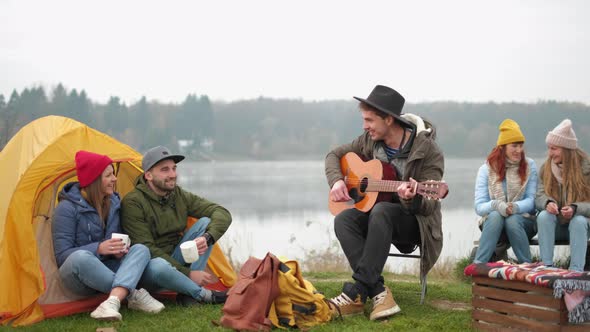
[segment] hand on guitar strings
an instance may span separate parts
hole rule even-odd
[[[409,182],[402,183],[397,189],[397,192],[400,199],[407,200],[411,200],[416,195],[416,191],[417,181],[410,177]]]
[[[330,199],[335,202],[340,202],[349,201],[352,199],[349,195],[348,193],[348,189],[344,181],[345,180],[338,180],[332,187],[330,191]]]

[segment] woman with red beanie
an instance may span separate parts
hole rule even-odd
[[[157,313],[164,309],[164,305],[154,299],[145,289],[135,289],[150,259],[149,249],[140,243],[129,247],[119,238],[112,238],[112,234],[121,232],[119,215],[120,199],[118,193],[114,192],[116,179],[112,160],[107,156],[81,150],[76,153],[75,160],[78,181],[66,185],[59,194],[59,203],[54,212],[52,231],[55,255],[63,285],[77,295],[87,296],[99,293],[106,293],[110,296],[91,313],[92,318],[103,320],[121,320],[122,316],[119,312],[121,300],[127,299],[129,308],[152,313]]]

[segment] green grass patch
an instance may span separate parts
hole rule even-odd
[[[428,277],[428,291],[425,303],[420,305],[420,284],[416,275],[385,274],[386,283],[391,289],[395,299],[402,311],[389,319],[376,322],[369,321],[368,316],[371,310],[371,304],[365,305],[365,314],[333,321],[327,324],[313,328],[313,331],[456,331],[471,330],[471,284],[456,279]],[[230,331],[213,325],[211,321],[218,321],[221,316],[221,305],[203,305],[186,308],[177,305],[170,301],[165,301],[166,309],[159,314],[153,315],[132,311],[123,306],[121,310],[123,322],[101,322],[93,319],[86,313],[46,320],[31,326],[20,328],[1,327],[0,331],[95,331],[100,327],[114,327],[118,332],[133,331]],[[350,280],[350,273],[339,273],[317,272],[304,275],[327,297],[334,297],[340,293],[343,282]]]

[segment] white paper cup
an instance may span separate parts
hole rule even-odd
[[[126,247],[124,248],[129,249],[130,245],[130,239],[128,235],[127,234],[117,233],[112,233],[111,239],[112,238],[118,238],[122,239],[123,243],[125,243]]]
[[[196,244],[195,240],[192,240],[184,242],[180,245],[181,252],[184,259],[186,263],[192,263],[198,260],[199,258],[198,250]]]

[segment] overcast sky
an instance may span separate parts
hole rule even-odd
[[[8,97],[12,90],[39,85],[51,88],[60,81],[69,89],[85,89],[92,100],[104,102],[113,94],[132,104],[143,95],[164,102],[180,102],[190,93],[205,94],[214,100],[233,100],[263,96],[277,98],[301,98],[305,100],[350,99],[353,95],[366,97],[376,83],[389,85],[403,94],[409,102],[448,100],[481,102],[494,101],[532,102],[549,99],[590,103],[590,1],[341,1],[304,0],[234,1],[160,1],[0,0],[0,93]]]

